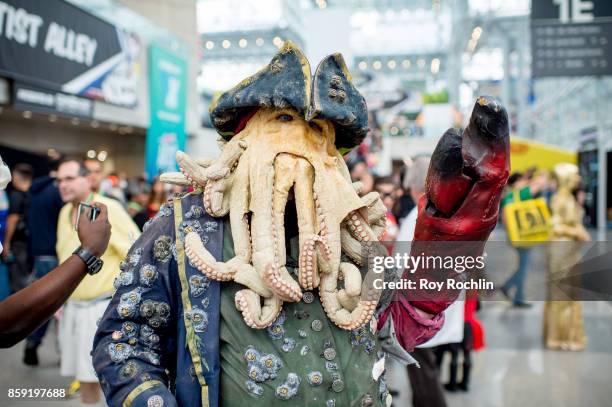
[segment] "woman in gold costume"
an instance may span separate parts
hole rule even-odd
[[[549,273],[550,281],[554,281],[565,276],[580,259],[580,242],[590,241],[590,237],[582,223],[583,210],[572,193],[581,181],[577,165],[565,163],[556,165],[554,171],[558,184],[558,189],[551,201],[552,219],[552,228],[551,243],[549,249]],[[581,305],[579,301],[564,301],[564,295],[550,283],[544,316],[544,336],[545,346],[550,349],[569,350],[581,350],[585,348],[587,341],[583,326]]]

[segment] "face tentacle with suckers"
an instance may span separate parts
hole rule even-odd
[[[376,193],[359,197],[359,185],[353,185],[341,153],[358,145],[367,134],[367,112],[364,99],[354,87],[341,55],[335,54],[323,59],[312,78],[307,60],[293,44],[287,43],[265,68],[222,95],[211,107],[211,121],[223,138],[220,157],[213,160],[196,160],[181,152],[176,155],[181,172],[163,175],[162,179],[173,183],[201,188],[203,192],[203,206],[207,213],[216,217],[229,216],[236,256],[225,262],[217,261],[206,248],[196,232],[185,235],[185,251],[191,263],[211,279],[237,282],[246,287],[235,295],[235,303],[248,325],[254,328],[264,328],[272,324],[281,311],[283,302],[299,302],[305,290],[318,290],[323,308],[331,320],[342,329],[353,329],[371,321],[380,293],[363,283],[361,272],[354,264],[340,259],[343,252],[357,264],[361,262],[361,245],[375,241],[385,227],[384,206]],[[287,241],[296,225],[299,244],[298,268],[294,279],[287,266]]]
[[[215,216],[229,215],[236,256],[226,262],[217,262],[205,247],[197,233],[191,232],[185,236],[185,250],[190,261],[209,278],[222,281],[234,280],[247,287],[236,294],[236,305],[241,311],[247,324],[255,328],[265,328],[274,321],[281,309],[282,303],[300,301],[303,290],[318,290],[324,308],[330,319],[342,328],[352,329],[370,321],[378,298],[361,298],[362,277],[358,268],[351,263],[341,261],[342,246],[352,247],[352,257],[359,261],[361,243],[377,239],[368,219],[368,207],[377,207],[373,194],[360,198],[347,175],[346,165],[334,145],[334,129],[330,122],[323,121],[312,127],[292,109],[260,109],[244,129],[226,144],[218,160],[201,165],[184,153],[179,153],[177,159],[186,179],[189,172],[197,173],[197,185],[204,188],[204,208]],[[285,227],[285,209],[289,200],[294,200],[299,234],[299,266],[297,280],[286,270]],[[164,180],[176,182],[179,178],[175,173],[172,179],[165,175]],[[338,279],[343,280],[343,288],[338,287]],[[212,197],[206,193],[207,189],[214,191]]]

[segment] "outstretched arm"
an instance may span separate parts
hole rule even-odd
[[[438,144],[432,158],[426,182],[426,193],[418,202],[418,215],[414,241],[411,248],[411,256],[482,256],[484,245],[497,222],[501,195],[509,174],[509,133],[507,113],[498,101],[490,97],[480,96],[476,102],[468,125],[462,134],[453,130],[447,131]],[[391,316],[399,344],[408,351],[431,338],[443,324],[443,311],[456,299],[460,291],[446,289],[439,291],[410,290],[397,291],[392,302],[382,314],[379,323],[380,328]],[[403,277],[412,280],[439,280],[436,271],[420,268],[411,273],[406,272]]]
[[[0,347],[4,348],[12,346],[23,339],[51,317],[54,313],[67,299],[85,276],[86,270],[85,264],[77,255],[72,255],[54,270],[32,284],[9,297],[0,303]],[[107,208],[102,204],[94,203],[101,211],[99,216],[93,223],[83,217],[79,220],[78,233],[82,246],[98,257],[104,253],[107,247],[110,235],[110,225],[107,219]]]

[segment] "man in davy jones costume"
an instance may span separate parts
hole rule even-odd
[[[384,357],[391,354],[409,364],[413,347],[430,339],[443,324],[443,311],[458,295],[452,292],[443,298],[432,294],[412,301],[404,291],[376,290],[371,283],[371,272],[360,271],[363,246],[374,254],[385,223],[385,208],[376,193],[359,196],[359,185],[352,185],[342,154],[359,145],[367,134],[367,109],[339,53],[323,59],[313,76],[307,59],[292,43],[286,43],[269,65],[220,96],[210,109],[213,124],[223,138],[221,155],[216,160],[195,160],[180,152],[176,155],[182,172],[162,176],[167,182],[194,186],[196,191],[166,203],[131,249],[115,282],[117,290],[98,327],[92,358],[108,403],[112,406],[388,406],[392,402],[384,382]],[[449,129],[436,148],[429,171],[426,196],[420,201],[415,241],[486,241],[497,220],[500,195],[508,174],[508,124],[505,110],[492,98],[482,97],[476,102],[469,125],[461,134]],[[386,280],[399,278],[393,269],[382,274]]]

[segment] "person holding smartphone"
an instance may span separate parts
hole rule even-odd
[[[58,223],[56,249],[59,261],[64,261],[75,253],[85,259],[91,266],[91,271],[76,288],[66,304],[60,323],[61,368],[60,373],[64,376],[72,376],[81,382],[81,397],[84,404],[94,405],[100,401],[100,391],[97,377],[94,370],[90,353],[96,328],[96,321],[102,317],[114,290],[113,282],[119,271],[120,263],[126,256],[131,245],[140,235],[140,231],[126,211],[119,202],[99,195],[93,191],[88,170],[83,161],[68,157],[59,165],[57,178],[60,194],[66,203],[60,212]],[[106,205],[112,231],[106,252],[100,258],[87,251],[83,252],[75,226],[77,219],[84,216],[89,219],[91,209],[84,205],[92,202],[99,202]]]
[[[28,286],[0,302],[0,348],[7,348],[13,346],[51,318],[54,314],[68,298],[87,274],[93,272],[94,267],[90,266],[78,253],[70,256],[62,263],[44,276]],[[100,211],[94,222],[83,216],[79,222],[77,232],[81,247],[94,257],[99,258],[103,255],[107,248],[110,236],[111,228],[108,218],[106,206],[100,203],[91,203]]]
[[[39,280],[0,302],[0,348],[7,348],[12,346],[23,339],[48,320],[66,300],[85,276],[91,267],[78,255],[74,254]],[[91,222],[84,218],[78,225],[77,231],[81,247],[85,249],[95,257],[99,258],[106,250],[110,235],[110,225],[107,218],[107,209],[105,205],[98,203],[92,203],[99,210],[99,214],[95,222]],[[11,173],[0,157],[0,193],[4,190],[11,179]],[[4,251],[0,244],[0,252]]]

